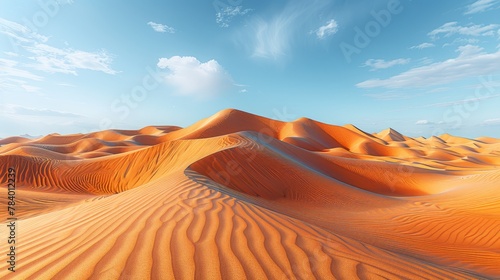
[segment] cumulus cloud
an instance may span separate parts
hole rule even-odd
[[[476,36],[492,36],[496,34],[498,29],[500,26],[499,24],[495,24],[483,25],[482,24],[476,25],[461,26],[456,22],[448,22],[437,28],[428,33],[430,37],[435,39],[442,35],[446,37],[457,34],[457,35]]]
[[[156,23],[151,21],[147,23],[154,31],[162,33],[175,33],[175,29],[174,28],[167,25],[162,24],[158,23]]]
[[[498,65],[500,65],[500,50],[493,53],[485,53],[482,48],[472,45],[461,46],[457,49],[458,57],[411,69],[386,79],[370,79],[357,84],[356,86],[360,88],[379,88],[377,87],[388,88],[423,87],[447,84],[462,79],[482,75],[486,75],[498,72]]]
[[[399,58],[401,59],[389,60],[391,61],[386,61],[382,59],[370,59],[365,62],[364,66],[367,66],[371,68],[370,71],[373,71],[381,69],[385,69],[398,65],[402,65],[406,64],[410,62],[410,59],[405,59]]]
[[[244,10],[242,6],[227,6],[218,10],[220,11],[216,13],[216,21],[219,26],[224,27],[229,27],[229,23],[231,22],[233,18],[239,16],[243,16],[253,10],[249,9],[245,9]]]
[[[414,46],[410,47],[410,49],[421,49],[433,47],[436,46],[432,43],[428,43],[427,42]]]
[[[174,89],[177,94],[202,98],[214,96],[222,93],[230,89],[235,86],[234,82],[230,76],[216,60],[211,60],[202,63],[197,58],[189,56],[174,56],[170,58],[160,58],[157,67],[168,70],[164,77],[166,83]]]
[[[479,0],[467,6],[464,14],[473,14],[487,11],[494,7],[494,5],[498,3],[498,0]]]
[[[338,26],[337,22],[333,19],[327,21],[326,24],[318,28],[315,33],[319,39],[323,39],[328,36],[330,36],[334,34],[338,31]]]

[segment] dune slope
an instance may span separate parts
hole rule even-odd
[[[189,127],[153,126],[134,131],[115,130],[73,135],[50,135],[37,139],[13,137],[0,140],[0,171],[15,167],[17,174],[17,251],[19,262],[15,278],[6,268],[0,271],[1,279],[220,279],[484,279],[500,277],[500,141],[492,138],[470,139],[444,135],[427,139],[407,137],[392,129],[373,134],[366,133],[353,126],[334,126],[303,118],[286,123],[231,109],[220,112]],[[0,250],[7,251],[7,242],[0,242]],[[0,183],[6,190],[6,176],[2,176]],[[8,214],[3,210],[0,219],[5,222]],[[4,206],[8,199],[2,195],[0,201]]]

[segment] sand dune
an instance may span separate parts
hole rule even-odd
[[[0,270],[1,279],[349,279],[488,279],[500,277],[500,140],[492,138],[467,139],[446,134],[429,138],[412,138],[390,129],[371,135],[351,125],[334,126],[303,118],[287,123],[229,109],[184,128],[169,126],[151,126],[138,130],[110,130],[87,134],[61,135],[53,134],[37,139],[13,137],[0,140],[0,171],[13,167],[17,169],[18,264],[15,275],[5,269]],[[0,250],[7,251],[7,242],[0,242]],[[6,176],[1,176],[2,189],[6,189]],[[6,222],[7,212],[1,211],[0,218]],[[0,198],[2,205],[8,203],[5,195]]]

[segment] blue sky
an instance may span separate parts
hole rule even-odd
[[[47,0],[33,1],[0,1],[0,137],[23,134],[38,135],[53,133],[83,133],[111,128],[136,129],[149,125],[172,125],[187,126],[224,108],[234,108],[276,119],[291,121],[304,116],[324,122],[341,125],[351,123],[370,133],[391,127],[409,136],[427,136],[448,133],[468,137],[489,136],[500,137],[500,0],[435,1],[387,0],[336,1],[332,0],[258,1],[239,0],[181,1],[114,1]]]

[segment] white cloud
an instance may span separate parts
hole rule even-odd
[[[103,72],[109,74],[118,73],[110,67],[112,60],[110,55],[104,51],[94,52],[89,52],[67,48],[62,49],[51,46],[47,44],[49,38],[33,31],[21,24],[0,18],[0,34],[6,35],[15,51],[15,52],[4,51],[11,59],[0,59],[0,65],[3,71],[0,75],[0,89],[10,91],[22,89],[29,92],[34,92],[39,90],[39,88],[29,83],[33,81],[42,81],[43,77],[36,72],[39,71],[54,73],[56,72],[77,75],[77,70],[83,69]]]
[[[457,58],[461,58],[470,57],[479,54],[483,51],[483,48],[480,47],[475,45],[464,45],[466,46],[462,46],[458,47],[457,51],[459,52],[459,57]]]
[[[463,79],[476,76],[492,74],[499,71],[498,66],[500,63],[500,50],[493,53],[485,53],[481,47],[470,45],[458,47],[457,52],[460,54],[455,58],[449,59],[441,62],[437,62],[432,64],[414,68],[386,79],[370,79],[357,84],[356,86],[360,88],[378,88],[376,87],[391,88],[424,87],[430,86],[442,85]]]
[[[38,34],[27,27],[18,23],[14,22],[1,18],[0,19],[0,33],[4,34],[10,37],[12,43],[16,42],[17,43],[22,42],[26,43],[35,41],[46,42],[48,39],[48,37]]]
[[[435,123],[428,120],[419,120],[414,124],[419,125],[430,125]]]
[[[270,58],[276,58],[285,54],[289,47],[289,43],[291,35],[288,27],[290,23],[287,20],[282,19],[269,22],[263,20],[259,20],[255,25],[255,45],[253,53],[253,56],[259,57]]]
[[[420,65],[426,65],[431,64],[434,60],[431,58],[427,57],[423,57],[423,58],[417,60],[416,63],[418,63]]]
[[[43,80],[43,78],[28,71],[21,69],[20,70],[18,66],[18,62],[13,60],[5,59],[0,58],[0,65],[2,69],[2,73],[0,74],[0,78],[1,80],[6,79],[18,78],[31,80],[35,81],[39,81]]]
[[[219,26],[224,27],[229,27],[229,24],[234,17],[239,16],[243,16],[253,10],[249,9],[245,9],[244,10],[242,6],[226,6],[218,12],[216,14],[216,21]]]
[[[414,46],[410,47],[410,49],[421,49],[433,47],[436,46],[432,43],[428,43],[427,42]]]
[[[489,125],[500,125],[500,118],[496,118],[492,119],[488,119],[483,121],[482,125],[488,126]]]
[[[402,65],[406,64],[410,62],[410,59],[405,59],[399,58],[401,59],[389,60],[391,61],[386,61],[382,59],[370,59],[365,62],[364,66],[366,66],[371,67],[370,71],[373,71],[381,69],[385,69],[398,65]]]
[[[496,34],[497,30],[500,26],[499,24],[479,25],[460,26],[457,22],[449,22],[444,24],[436,29],[428,33],[430,37],[435,39],[439,37],[439,35],[443,35],[446,37],[457,34],[459,35],[474,36],[492,36]]]
[[[21,89],[25,91],[30,91],[30,89],[34,89],[35,87],[27,85],[28,82],[39,81],[44,80],[41,76],[34,74],[19,67],[18,62],[13,60],[0,58],[0,69],[3,69],[0,73],[0,92],[10,92]]]
[[[253,57],[272,59],[277,59],[289,54],[292,44],[303,35],[308,33],[313,28],[308,28],[312,19],[318,16],[330,2],[325,0],[314,0],[312,1],[289,1],[284,8],[279,13],[267,18],[255,17],[248,23],[247,27],[242,29],[237,35],[241,45],[250,49]]]
[[[424,119],[420,120],[418,120],[415,124],[415,125],[426,126],[441,126],[445,124],[445,123],[446,122],[442,121],[437,122]]]
[[[67,83],[57,83],[58,86],[69,87],[77,87],[75,85]]]
[[[61,73],[77,75],[77,70],[81,69],[99,71],[109,74],[114,74],[118,73],[110,67],[112,60],[111,56],[105,51],[93,52],[89,52],[78,50],[68,49],[61,49],[50,46],[49,45],[36,43],[32,46],[25,48],[30,52],[36,55],[33,59],[38,63],[31,64],[30,67],[42,71],[52,73]]]
[[[479,43],[479,39],[475,38],[457,38],[452,41],[448,43],[443,44],[443,48],[445,47],[457,45],[475,44],[477,44]]]
[[[197,58],[188,56],[181,57],[179,56],[174,56],[170,58],[160,58],[157,66],[162,69],[167,69],[170,71],[165,76],[165,82],[170,86],[179,94],[188,96],[201,97],[201,98],[214,96],[222,93],[235,86],[234,82],[230,76],[216,60],[212,60],[202,63]]]
[[[466,7],[467,9],[464,14],[472,14],[486,11],[491,9],[498,1],[496,0],[479,0],[471,4]]]
[[[151,21],[147,23],[150,27],[151,26],[154,31],[162,33],[175,33],[175,29],[174,28],[167,25],[162,24],[158,23],[156,23]]]
[[[319,39],[323,39],[328,36],[335,34],[338,30],[338,26],[337,22],[333,19],[332,19],[328,21],[327,20],[326,24],[318,28],[315,33]]]
[[[3,53],[9,56],[14,57],[20,56],[16,53],[12,52],[5,51],[7,52],[5,52]]]

